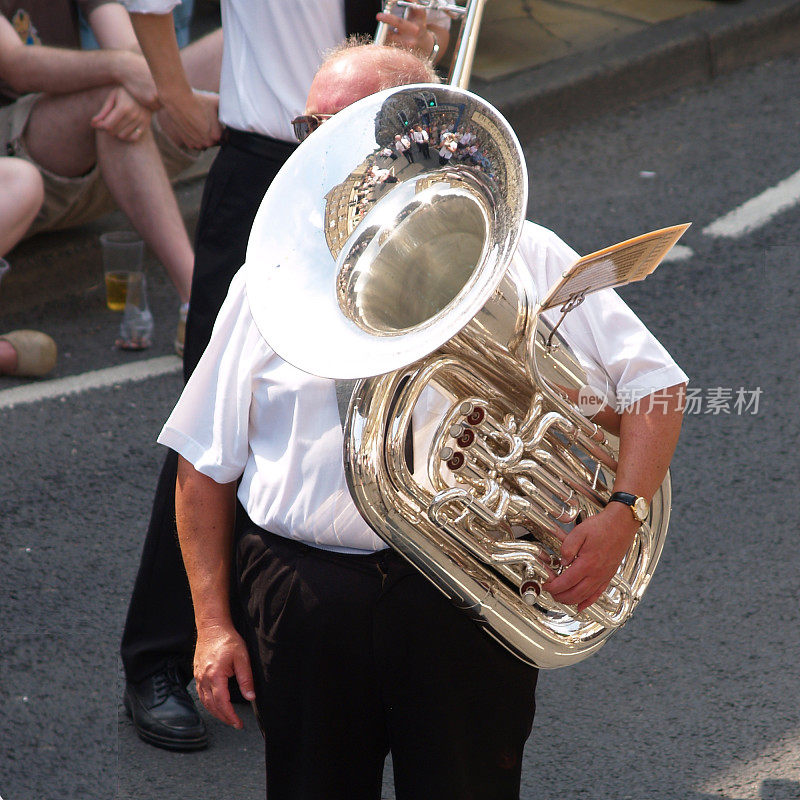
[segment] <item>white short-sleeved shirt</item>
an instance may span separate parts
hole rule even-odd
[[[221,0],[221,12],[224,41],[220,88],[219,119],[225,125],[239,130],[255,132],[285,141],[296,141],[289,121],[303,113],[308,90],[325,53],[340,44],[346,38],[344,0]],[[130,12],[163,14],[171,11],[181,0],[122,0]],[[429,23],[449,28],[449,19],[442,11],[429,11]]]
[[[373,551],[386,546],[363,521],[348,492],[342,464],[343,437],[333,381],[309,375],[283,361],[263,340],[252,318],[243,267],[236,275],[217,319],[209,345],[159,437],[159,442],[179,452],[200,472],[223,484],[242,478],[237,495],[253,521],[271,532],[318,546],[349,552]],[[625,396],[634,399],[688,380],[683,372],[615,292],[608,290],[588,296],[583,304],[567,316],[560,329],[568,343],[598,364],[618,391],[625,390]],[[541,292],[551,285],[579,257],[552,232],[527,222],[514,260],[517,268],[530,270]],[[415,449],[419,454],[440,419],[419,403],[414,413]]]

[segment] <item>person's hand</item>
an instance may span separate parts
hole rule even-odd
[[[122,60],[121,66],[117,69],[119,82],[133,98],[143,106],[151,111],[157,111],[161,106],[156,86],[147,63],[143,56],[125,51],[119,51],[119,56]]]
[[[179,100],[165,105],[159,120],[164,133],[176,144],[195,150],[203,150],[218,143],[222,134],[222,128],[218,118],[219,98],[216,94],[196,91]]]
[[[242,694],[248,700],[253,700],[255,696],[250,661],[244,641],[232,626],[212,625],[198,629],[198,633],[194,661],[194,675],[199,698],[208,711],[221,721],[237,729],[243,729],[243,723],[235,712],[230,700],[228,685],[228,679],[235,676]]]
[[[579,612],[597,600],[606,589],[621,563],[639,526],[627,506],[613,501],[597,514],[589,517],[574,527],[562,542],[561,561],[563,568],[561,574],[544,583],[542,588],[550,593],[556,601],[569,605],[576,605]]]
[[[134,99],[123,87],[116,87],[110,91],[100,111],[92,118],[91,123],[94,128],[104,131],[123,141],[130,142],[138,142],[149,128],[151,119],[151,113]]]
[[[387,44],[394,44],[409,50],[414,50],[424,57],[429,57],[434,45],[434,39],[426,27],[427,19],[427,12],[423,7],[415,8],[407,7],[407,16],[402,16],[385,12],[381,12],[376,15],[377,20],[389,26],[386,39]]]

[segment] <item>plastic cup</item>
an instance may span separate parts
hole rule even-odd
[[[125,307],[129,280],[132,274],[142,274],[142,269],[144,254],[144,241],[133,231],[113,231],[105,233],[100,236],[106,289],[106,299],[108,308],[114,311],[123,311]]]
[[[153,318],[148,306],[145,275],[140,273],[130,273],[127,288],[126,303],[120,328],[120,337],[117,341],[117,347],[128,350],[138,350],[145,349],[151,345],[154,323]]]

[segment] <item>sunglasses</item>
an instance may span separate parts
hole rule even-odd
[[[294,118],[291,122],[295,136],[299,143],[303,141],[325,121],[331,118],[333,114],[312,114],[308,115],[302,115]]]

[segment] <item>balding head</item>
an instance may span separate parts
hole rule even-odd
[[[325,60],[315,76],[309,91],[306,107],[306,114],[333,114],[362,98],[387,88],[415,83],[435,83],[439,81],[429,62],[423,61],[408,51],[396,47],[369,45],[349,45],[335,51]]]

